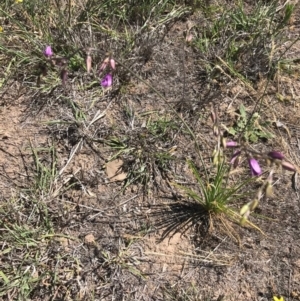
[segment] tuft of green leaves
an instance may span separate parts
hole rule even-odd
[[[250,120],[245,108],[243,104],[241,104],[239,110],[239,115],[237,120],[234,126],[233,126],[228,129],[228,133],[234,136],[235,136],[241,133],[246,142],[248,142],[257,143],[260,138],[269,139],[273,137],[273,135],[266,130],[265,127],[269,125],[268,124],[267,122],[262,123],[260,116],[257,112],[251,115]]]
[[[233,227],[229,224],[232,222],[239,225],[242,217],[237,208],[239,201],[246,196],[242,191],[249,182],[253,181],[253,177],[238,183],[230,183],[229,177],[230,173],[230,167],[223,161],[216,166],[216,173],[207,178],[202,176],[192,161],[188,161],[188,164],[194,176],[197,183],[196,189],[193,189],[184,185],[175,184],[179,189],[183,190],[188,198],[201,205],[201,210],[206,214],[209,219],[209,224],[212,229],[215,220],[221,222],[224,232],[237,240],[240,240]],[[246,220],[244,225],[253,228],[262,232],[256,225],[247,220]]]

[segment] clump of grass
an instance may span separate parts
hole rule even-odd
[[[185,193],[184,198],[184,203],[180,205],[169,205],[170,211],[174,218],[170,221],[161,221],[160,226],[167,227],[163,235],[169,234],[173,231],[177,231],[181,229],[185,231],[190,227],[197,224],[203,224],[206,232],[210,232],[215,228],[222,232],[239,241],[239,236],[233,226],[233,224],[250,227],[263,233],[261,229],[249,220],[250,213],[258,206],[260,200],[264,197],[273,197],[273,175],[276,169],[283,169],[297,172],[297,167],[285,160],[284,155],[277,151],[273,151],[266,153],[261,153],[247,147],[247,143],[241,143],[226,140],[219,126],[217,112],[213,110],[211,116],[214,123],[213,131],[217,139],[217,144],[213,153],[213,158],[209,165],[204,163],[200,153],[200,157],[204,172],[200,173],[199,170],[191,160],[188,160],[188,164],[196,181],[195,188],[182,184],[173,184]],[[242,156],[246,156],[252,176],[248,175],[245,180],[240,179],[234,180],[231,176],[231,171],[239,165]],[[256,177],[262,176],[262,170],[258,161],[265,161],[270,168],[269,173],[266,179],[262,180],[262,184],[258,190],[251,188],[250,184],[256,181]],[[227,163],[225,149],[227,148],[236,148],[236,149],[229,163]],[[242,206],[242,202],[246,200],[246,204]]]
[[[143,275],[139,268],[140,263],[135,253],[132,248],[133,241],[129,239],[128,244],[128,245],[121,248],[114,254],[114,252],[108,251],[101,251],[101,258],[103,261],[103,266],[105,267],[109,267],[109,270],[113,271],[114,270],[127,270],[134,275],[142,279],[145,277]]]
[[[125,162],[123,168],[127,173],[127,178],[124,185],[127,187],[134,183],[141,183],[144,188],[149,189],[148,184],[157,180],[156,177],[162,175],[166,176],[170,170],[171,162],[175,160],[174,153],[174,146],[172,142],[174,135],[178,131],[178,127],[174,121],[165,117],[154,120],[149,119],[144,128],[134,130],[127,136],[123,136],[123,138],[112,137],[105,142],[118,152],[113,155],[111,159],[119,157]]]
[[[0,292],[0,296],[3,298],[13,296],[23,300],[28,299],[31,293],[39,283],[41,283],[47,273],[47,269],[41,267],[43,257],[47,251],[47,244],[44,237],[48,235],[52,235],[51,231],[41,225],[40,226],[36,226],[25,224],[19,224],[18,222],[10,223],[1,223],[1,229],[0,233],[2,245],[1,255],[2,259],[0,278],[1,287]],[[21,210],[20,205],[18,209]]]
[[[1,246],[0,281],[1,286],[0,295],[3,300],[28,300],[43,296],[43,293],[53,295],[60,285],[58,278],[62,280],[65,275],[62,275],[60,269],[65,269],[64,263],[60,259],[60,257],[53,247],[57,243],[59,238],[70,239],[74,239],[57,231],[54,226],[55,220],[59,220],[58,213],[55,213],[54,204],[58,197],[70,187],[58,181],[58,177],[56,152],[54,146],[39,148],[35,148],[31,143],[30,145],[32,152],[33,164],[27,166],[27,171],[28,181],[26,186],[15,191],[13,198],[2,200],[0,208],[0,230]],[[70,262],[76,260],[69,255],[62,252],[61,256],[69,256]],[[56,268],[52,267],[52,263],[57,264]]]
[[[239,165],[243,156],[247,159],[252,177],[258,177],[262,176],[263,172],[261,167],[258,161],[264,161],[269,168],[268,175],[265,180],[262,181],[262,185],[258,190],[255,198],[242,207],[240,211],[240,224],[244,225],[248,223],[248,218],[251,212],[258,206],[259,202],[263,197],[273,197],[273,175],[276,170],[288,170],[297,173],[298,167],[286,160],[285,156],[281,152],[272,150],[266,153],[256,151],[249,147],[249,139],[244,142],[244,135],[248,133],[251,128],[251,119],[246,120],[243,123],[238,142],[230,140],[229,141],[224,137],[219,125],[218,115],[216,110],[213,110],[211,116],[214,124],[213,129],[214,133],[217,137],[217,144],[213,153],[213,163],[218,166],[224,159],[224,149],[229,148],[236,148],[229,162],[234,169]],[[251,116],[255,116],[255,112],[252,112]],[[264,192],[266,196],[262,196]]]
[[[195,165],[190,160],[188,162],[189,167],[192,171],[197,184],[195,189],[193,189],[184,185],[174,184],[185,193],[188,198],[200,205],[199,210],[201,207],[202,217],[203,218],[207,219],[208,231],[211,232],[214,228],[214,224],[222,232],[239,241],[239,236],[232,226],[232,223],[239,224],[242,217],[237,206],[240,201],[246,197],[245,193],[245,189],[247,186],[253,179],[251,178],[247,180],[236,183],[231,183],[229,176],[231,167],[222,160],[216,167],[216,172],[210,174],[208,179],[201,175]],[[247,220],[246,225],[262,232],[255,224]],[[200,221],[202,219],[198,217]]]
[[[262,1],[257,1],[249,11],[241,0],[240,3],[232,8],[215,11],[211,11],[207,16],[207,24],[203,30],[203,26],[199,27],[198,35],[194,41],[195,48],[199,50],[202,59],[204,71],[214,78],[218,78],[222,76],[219,72],[227,74],[238,78],[247,84],[255,82],[262,78],[269,77],[275,74],[275,51],[277,45],[281,45],[284,38],[283,31],[292,15],[294,7],[288,4],[282,8],[277,1],[271,1],[267,4]],[[283,17],[279,17],[278,10],[283,10]],[[196,26],[195,31],[198,31]]]

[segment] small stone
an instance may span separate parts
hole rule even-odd
[[[95,242],[95,238],[93,234],[89,234],[85,236],[84,239],[85,243],[88,244],[93,244]]]

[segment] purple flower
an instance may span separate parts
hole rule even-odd
[[[238,146],[238,143],[234,141],[230,140],[231,141],[226,141],[225,146],[227,147],[225,148],[230,148]]]
[[[281,160],[284,159],[284,155],[281,153],[276,151],[272,151],[268,153],[268,156],[273,159],[277,159]]]
[[[101,85],[103,88],[107,88],[111,86],[112,86],[113,78],[112,74],[108,73],[101,81]]]
[[[256,159],[252,158],[251,158],[248,160],[251,173],[252,176],[257,176],[261,174],[262,172],[261,167],[259,165],[258,161]]]
[[[51,46],[46,46],[46,47],[43,53],[44,53],[44,55],[48,58],[50,58],[53,54]]]

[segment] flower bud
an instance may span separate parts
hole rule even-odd
[[[213,157],[213,164],[216,165],[217,165],[224,160],[223,154],[222,150],[216,150],[216,151]]]
[[[243,216],[240,220],[240,225],[243,227],[247,221],[247,218]]]
[[[296,170],[295,166],[291,163],[287,161],[282,161],[281,165],[283,169],[290,171],[291,171],[295,172]]]
[[[240,211],[240,215],[244,215],[246,212],[250,210],[249,205],[249,203],[246,204],[242,207]]]
[[[272,151],[268,153],[268,156],[273,159],[276,159],[280,160],[284,159],[284,155],[281,153],[276,151]]]
[[[220,158],[219,152],[215,152],[217,153],[213,156],[213,163],[214,165],[218,165],[219,163],[219,156]]]
[[[263,195],[263,193],[261,187],[258,191],[257,198],[258,200],[262,200],[261,199]]]
[[[88,54],[86,58],[86,64],[87,72],[90,73],[92,64],[92,59],[90,55]]]
[[[272,197],[273,195],[273,188],[272,184],[268,182],[266,186],[265,192],[267,197]]]
[[[249,214],[250,216],[250,211],[247,211],[242,217],[240,221],[240,225],[243,226],[245,225],[248,220]]]
[[[227,139],[223,137],[221,140],[222,145],[225,150],[226,146]]]
[[[258,176],[262,174],[262,171],[260,166],[257,160],[253,158],[251,158],[248,160],[251,173],[252,176]]]
[[[268,183],[272,184],[273,180],[273,178],[274,170],[272,169],[269,174],[268,178],[267,179]]]
[[[258,199],[254,199],[256,200],[251,201],[249,205],[250,212],[251,211],[252,211],[257,207],[259,203]]]
[[[216,114],[214,110],[212,108],[211,113],[211,118],[213,123],[215,124],[216,120]]]
[[[215,136],[218,136],[219,134],[219,130],[218,126],[214,125],[213,128],[213,132]]]
[[[240,159],[241,150],[236,150],[233,155],[233,156],[230,161],[230,165],[231,163],[235,169],[238,166]]]
[[[115,60],[111,58],[110,61],[110,65],[113,70],[115,70],[116,66],[115,65]]]

